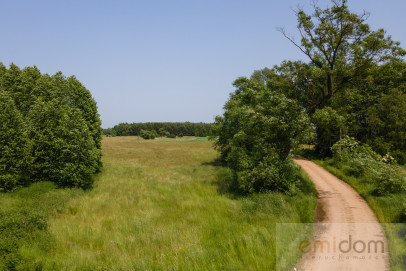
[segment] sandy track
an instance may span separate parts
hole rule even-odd
[[[310,250],[316,246],[309,245],[305,247],[303,257],[297,267],[297,271],[324,270],[344,270],[348,271],[353,270],[377,270],[379,271],[390,270],[389,265],[386,241],[382,227],[378,222],[377,218],[368,205],[353,188],[321,167],[310,161],[298,159],[293,160],[306,172],[314,183],[319,195],[317,210],[317,217],[315,223],[315,232],[311,244],[315,244],[314,240],[327,240],[324,251],[316,249]],[[374,249],[374,245],[379,243],[384,245],[384,251],[379,247]],[[328,254],[327,245],[331,245],[331,250]],[[352,246],[351,250],[347,252],[349,248],[350,238]]]

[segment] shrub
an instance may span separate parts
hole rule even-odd
[[[346,152],[354,152],[359,148],[360,144],[361,143],[354,138],[353,137],[345,136],[341,141],[337,141],[331,148],[332,153],[335,155],[340,154],[341,151]]]
[[[4,270],[21,270],[17,267],[22,264],[22,257],[20,256],[19,249],[24,241],[28,243],[34,233],[44,230],[47,226],[45,217],[38,213],[27,209],[17,212],[9,212],[5,213],[0,211],[0,235],[5,237],[0,239],[0,268],[2,267],[7,268]]]
[[[298,173],[296,167],[290,159],[283,160],[283,161],[274,156],[275,157],[264,157],[257,165],[250,169],[243,170],[238,173],[238,180],[240,188],[242,191],[250,193],[268,191],[275,191],[284,192],[292,194],[296,193],[296,186],[298,182]]]
[[[334,161],[347,175],[351,175],[357,177],[361,177],[373,183],[375,187],[375,192],[380,195],[383,195],[391,193],[400,193],[406,191],[406,178],[400,171],[398,167],[394,165],[396,162],[394,158],[388,154],[384,156],[382,156],[373,151],[371,147],[366,144],[362,144],[355,139],[350,137],[344,137],[342,141],[334,144],[331,149],[333,154]]]
[[[158,132],[159,136],[164,137],[169,135],[171,134],[162,127],[160,128],[159,128]]]
[[[168,134],[167,137],[168,138],[176,138],[176,135],[172,134]]]
[[[141,130],[140,132],[140,136],[144,139],[155,139],[157,136],[157,134],[155,130],[148,130],[150,131],[145,130]]]
[[[382,167],[376,172],[377,174],[373,178],[375,182],[376,186],[376,191],[381,195],[396,193],[398,193],[406,191],[406,176],[395,170],[393,167],[387,165]]]

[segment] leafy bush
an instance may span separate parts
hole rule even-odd
[[[160,128],[159,128],[158,132],[159,136],[164,137],[169,135],[171,134],[162,127]]]
[[[350,137],[344,137],[342,141],[334,144],[331,149],[335,163],[348,175],[365,178],[368,181],[374,183],[376,194],[383,195],[391,193],[400,193],[406,191],[406,178],[395,164],[396,162],[394,158],[388,154],[384,156],[382,156],[373,151],[371,147],[365,144],[362,144],[355,139]]]
[[[6,213],[0,212],[0,236],[6,236],[6,238],[0,238],[0,267],[5,267],[5,270],[16,270],[22,261],[21,257],[18,251],[21,245],[22,241],[28,241],[29,237],[35,232],[45,230],[47,226],[45,217],[37,213],[27,209],[20,212],[13,213],[9,212]]]
[[[154,139],[158,136],[155,130],[148,130],[150,131],[145,130],[141,130],[140,132],[140,136],[144,139]]]
[[[282,191],[293,195],[297,191],[296,186],[299,180],[297,168],[290,159],[287,159],[282,161],[275,157],[264,157],[253,169],[246,169],[238,173],[238,177],[240,187],[243,191],[251,193],[265,191]]]
[[[400,193],[406,191],[406,176],[405,176],[391,166],[386,165],[379,168],[379,171],[375,172],[378,174],[370,177],[375,181],[378,194],[382,195],[392,193]]]
[[[341,151],[348,152],[350,152],[351,153],[356,151],[360,146],[360,142],[355,139],[355,138],[347,136],[345,136],[341,141],[337,141],[331,148],[332,153],[335,154],[340,154]]]
[[[176,138],[176,135],[172,134],[168,134],[167,137],[168,138]]]

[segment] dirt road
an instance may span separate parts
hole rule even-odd
[[[308,174],[315,185],[319,195],[316,221],[314,229],[314,236],[312,240],[302,244],[302,259],[296,268],[299,271],[303,271],[318,270],[322,271],[344,270],[348,271],[353,270],[376,270],[381,271],[390,270],[386,242],[382,227],[378,222],[377,218],[368,205],[353,188],[311,161],[296,159],[295,162]]]

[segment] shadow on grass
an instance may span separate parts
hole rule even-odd
[[[222,161],[220,157],[218,157],[212,161],[208,162],[203,162],[202,165],[207,166],[221,167],[225,167],[226,165],[224,161]]]
[[[234,199],[246,196],[246,194],[241,191],[239,187],[236,174],[232,172],[232,170],[226,166],[223,160],[219,157],[209,162],[203,162],[202,165],[205,166],[212,166],[217,168],[217,172],[215,180],[211,181],[213,185],[217,186],[217,190],[219,194],[226,195]]]

